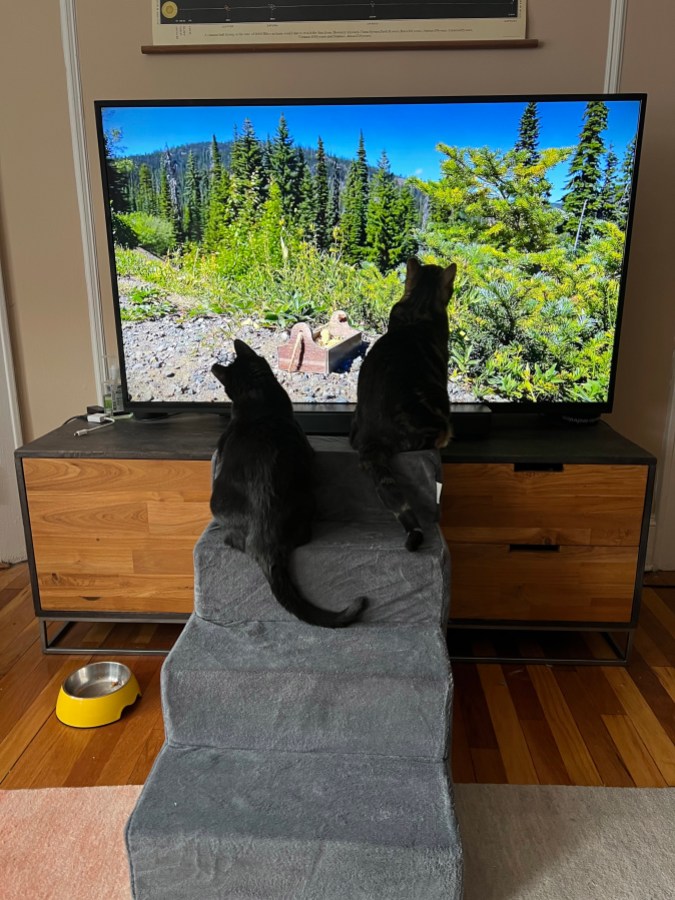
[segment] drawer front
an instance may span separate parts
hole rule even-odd
[[[441,527],[448,542],[552,544],[638,547],[639,543],[648,473],[648,466],[616,465],[564,465],[560,471],[519,471],[511,464],[444,464],[444,482],[441,503]]]
[[[23,465],[41,607],[44,611],[69,610],[93,613],[118,612],[177,614],[193,611],[193,547],[211,517],[209,506],[211,478],[211,461],[167,460],[24,459]]]
[[[472,619],[491,620],[630,623],[635,583],[638,548],[611,547],[562,546],[555,550],[530,549],[526,547],[497,544],[471,544],[451,543],[450,550],[452,567],[450,613],[451,620]]]

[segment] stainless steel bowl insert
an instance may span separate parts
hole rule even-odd
[[[109,695],[122,688],[130,680],[131,672],[127,666],[116,662],[97,662],[85,666],[70,674],[63,684],[63,689],[66,694],[78,698],[94,698]]]

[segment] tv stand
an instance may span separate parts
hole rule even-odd
[[[469,633],[497,636],[511,630],[575,630],[613,635],[616,665],[626,662],[638,618],[656,459],[602,422],[589,429],[536,417],[492,414],[490,436],[453,441],[443,452],[444,484],[441,502],[441,526],[451,550],[452,564],[449,645],[454,659],[476,659],[478,642],[466,649]],[[117,420],[114,426],[77,439],[71,422],[16,450],[16,458],[35,611],[42,625],[45,652],[76,652],[63,641],[47,641],[47,621],[185,621],[193,609],[193,545],[210,519],[211,457],[224,427],[220,416],[189,413],[153,421]],[[311,438],[319,451],[323,442],[346,441],[346,436]]]

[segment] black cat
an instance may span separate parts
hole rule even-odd
[[[289,576],[288,563],[291,550],[310,540],[314,501],[310,480],[314,451],[294,418],[291,402],[286,392],[276,379],[268,363],[240,340],[234,340],[236,359],[228,367],[216,364],[210,369],[223,385],[232,403],[232,418],[218,444],[215,476],[211,500],[211,511],[225,532],[226,544],[251,556],[262,569],[276,598],[283,607],[302,620],[315,625],[335,628],[347,626],[357,618],[365,606],[365,598],[360,598],[341,611],[332,611],[319,608],[301,596]]]
[[[391,464],[392,457],[399,452],[444,447],[452,437],[447,386],[449,331],[447,305],[452,295],[456,266],[423,265],[414,257],[408,261],[404,295],[391,309],[387,332],[376,341],[364,360],[359,375],[357,390],[357,405],[350,437],[352,446],[358,451],[363,469],[371,474],[378,494],[384,505],[394,513],[407,532],[406,549],[415,551],[424,540],[418,519],[397,483]]]

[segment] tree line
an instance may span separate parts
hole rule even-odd
[[[152,222],[137,215],[160,219],[164,226],[154,223],[162,235],[158,242],[170,249],[190,243],[217,252],[233,223],[255,227],[268,212],[277,208],[287,229],[322,251],[336,249],[349,264],[371,261],[383,272],[397,265],[419,250],[414,231],[422,224],[418,197],[412,187],[393,174],[386,151],[382,151],[376,168],[369,167],[362,133],[354,159],[343,166],[327,155],[321,136],[312,152],[295,145],[282,113],[274,139],[264,141],[257,137],[252,122],[246,119],[230,145],[227,165],[214,135],[206,162],[190,148],[182,171],[177,162],[181,149],[163,150],[158,173],[148,163],[114,157],[113,149],[120,136],[110,132],[106,136],[107,171],[116,242],[128,247]]]

